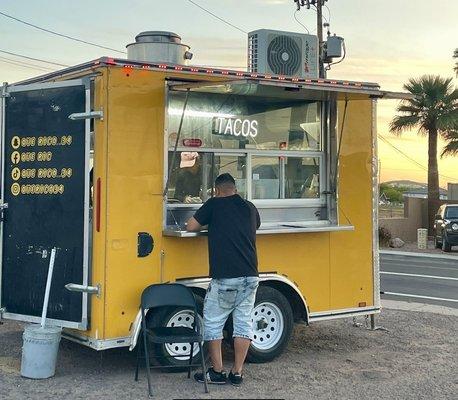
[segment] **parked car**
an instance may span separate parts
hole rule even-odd
[[[435,217],[434,230],[435,248],[442,248],[443,251],[447,252],[451,251],[451,247],[458,245],[458,204],[444,204],[439,209]]]

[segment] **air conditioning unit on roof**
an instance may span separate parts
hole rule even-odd
[[[259,73],[291,76],[295,76],[303,78],[318,78],[318,36],[298,33],[262,29],[254,31],[248,33],[248,71],[255,73]]]

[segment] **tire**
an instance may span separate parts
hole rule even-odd
[[[189,364],[190,343],[180,343],[154,344],[150,345],[153,349],[156,360],[161,366],[168,367],[172,366],[177,367],[176,371],[184,370]],[[163,326],[183,326],[190,327],[193,322],[193,316],[191,310],[181,307],[165,307],[157,312],[147,314],[146,319],[147,328]],[[196,296],[199,316],[199,323],[203,326],[202,320],[203,300],[200,296]],[[199,363],[201,356],[197,342],[195,343],[193,353],[193,364]],[[173,355],[178,356],[173,358]]]
[[[260,286],[257,292],[255,304],[252,315],[253,323],[255,327],[254,338],[247,353],[247,361],[255,363],[262,363],[271,361],[280,355],[286,347],[291,336],[294,322],[292,309],[288,301],[284,295],[277,290],[267,286]]]
[[[443,235],[442,237],[442,251],[446,252],[450,252],[451,251],[451,247],[450,242],[449,244],[447,240]]]

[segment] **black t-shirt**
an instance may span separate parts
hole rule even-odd
[[[255,206],[250,202],[242,199],[238,194],[226,197],[215,197],[210,199],[195,213],[194,217],[200,225],[208,225],[208,241],[210,268],[210,277],[218,279],[248,276],[258,276],[256,245],[256,230],[260,225],[260,216]]]

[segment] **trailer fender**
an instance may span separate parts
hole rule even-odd
[[[309,311],[305,298],[296,284],[287,277],[286,276],[273,273],[263,274],[259,275],[260,281],[260,285],[264,285],[272,287],[282,292],[289,301],[293,310],[295,320],[304,320],[308,325]],[[197,295],[204,295],[205,292],[211,279],[209,278],[192,278],[176,280],[176,282],[190,287]],[[141,329],[141,311],[139,310],[133,323],[131,329],[131,343],[129,349],[131,352],[136,346]]]
[[[138,337],[140,333],[141,327],[141,311],[139,310],[133,323],[132,322],[131,333],[131,342],[129,347],[129,351],[132,351],[135,347],[137,343]]]
[[[260,274],[260,284],[262,285],[269,286],[281,292],[286,297],[290,304],[293,311],[294,321],[304,321],[308,326],[309,320],[309,310],[306,299],[295,282],[291,281],[287,276],[271,273],[273,274]]]

